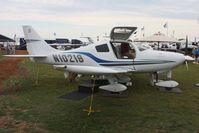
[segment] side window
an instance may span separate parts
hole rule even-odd
[[[103,45],[96,46],[97,53],[98,52],[109,52],[109,48],[108,48],[107,44],[101,44]]]

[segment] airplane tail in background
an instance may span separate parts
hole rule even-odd
[[[48,45],[40,36],[31,26],[23,26],[24,37],[26,41],[27,46],[27,50],[30,56],[31,55],[48,55],[49,53],[56,52],[57,50]]]

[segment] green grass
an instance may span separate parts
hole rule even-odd
[[[1,60],[3,56],[2,57],[2,52],[0,50],[0,60]]]
[[[5,55],[5,51],[4,50],[0,50],[0,60],[1,60],[5,57],[2,55]]]
[[[27,67],[30,71],[28,77],[20,79],[20,88],[18,91],[14,91],[7,95],[0,96],[0,117],[8,114],[16,121],[25,122],[29,128],[23,130],[27,132],[51,132],[55,133],[66,132],[79,132],[86,133],[90,132],[94,133],[125,132],[129,133],[136,132],[143,133],[166,132],[164,133],[173,132],[179,133],[186,132],[199,132],[199,89],[193,85],[199,81],[199,73],[198,75],[199,65],[189,64],[189,71],[186,71],[185,65],[181,66],[174,70],[173,74],[173,78],[180,83],[180,87],[183,91],[183,94],[164,93],[157,90],[157,89],[148,85],[149,77],[147,74],[136,74],[132,76],[133,86],[128,89],[128,98],[122,98],[104,97],[101,93],[95,94],[94,104],[94,108],[102,111],[98,113],[94,113],[89,116],[82,110],[88,107],[89,101],[89,97],[83,100],[77,101],[61,99],[59,97],[74,90],[77,86],[78,82],[71,84],[63,78],[63,73],[55,70],[49,65],[36,65],[28,61],[23,62],[23,66]],[[0,132],[12,132],[17,129],[12,125],[7,125],[0,129]],[[35,79],[37,71],[37,67],[39,69],[38,84],[35,84]]]

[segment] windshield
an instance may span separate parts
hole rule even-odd
[[[134,47],[131,43],[127,42],[111,42],[111,45],[113,49],[113,51],[118,59],[134,59],[136,56],[136,51]]]
[[[136,45],[139,51],[144,51],[148,49],[152,49],[151,45],[150,47],[148,43],[138,42],[133,43]]]

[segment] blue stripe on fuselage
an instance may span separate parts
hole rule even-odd
[[[175,61],[161,60],[146,60],[148,59],[141,61],[132,61],[134,60],[130,61],[114,61],[104,60],[97,57],[90,53],[86,52],[66,52],[68,53],[72,53],[81,54],[85,55],[89,57],[99,64],[102,65],[106,66],[105,65],[109,66],[114,65],[139,65],[154,64],[161,64],[173,62]]]
[[[83,52],[67,52],[70,53],[76,53],[85,55],[89,57],[95,61],[95,62],[100,63],[111,63],[116,61],[111,61],[105,60],[98,58],[92,54],[91,53]]]

